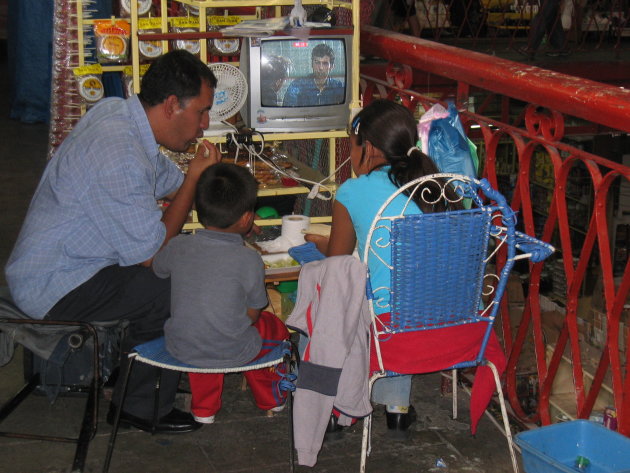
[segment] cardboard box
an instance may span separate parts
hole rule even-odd
[[[516,274],[510,274],[506,288],[507,292],[508,301],[511,303],[520,303],[524,302],[524,295],[521,278]]]
[[[566,317],[565,313],[553,310],[555,311],[543,311],[541,314],[542,327],[544,334],[547,343],[555,344],[562,329]]]

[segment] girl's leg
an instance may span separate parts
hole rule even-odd
[[[410,404],[411,383],[412,379],[411,375],[380,379],[375,382],[372,392],[372,400],[377,403],[386,405],[386,419],[389,432],[398,437],[407,439],[409,426],[416,420],[416,414],[414,409]]]
[[[394,406],[408,407],[410,403],[411,383],[412,379],[412,375],[404,375],[406,376],[401,376],[379,379],[374,384],[372,392],[372,401],[379,404]]]
[[[212,423],[214,420],[214,415],[221,409],[221,397],[224,379],[224,374],[211,374],[189,373],[189,382],[192,394],[191,407],[191,411],[194,417],[198,422],[207,423]]]

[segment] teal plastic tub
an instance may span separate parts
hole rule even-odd
[[[515,436],[515,442],[522,448],[523,465],[526,473],[575,473],[579,471],[589,473],[630,473],[630,438],[608,429],[599,424],[585,420],[576,420],[543,427],[533,430],[522,432]],[[576,467],[576,461],[578,457],[588,458],[590,464],[582,471]]]

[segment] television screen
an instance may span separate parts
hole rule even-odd
[[[351,69],[352,35],[330,33],[310,37],[305,40],[293,37],[279,36],[264,38],[248,38],[241,52],[240,66],[248,81],[249,91],[247,101],[241,112],[246,126],[262,131],[287,132],[344,129],[347,125],[351,100]]]
[[[341,38],[334,39],[284,40],[266,41],[261,44],[260,84],[261,88],[261,107],[285,107],[322,106],[343,104],[345,100],[346,76],[346,64],[345,43]]]

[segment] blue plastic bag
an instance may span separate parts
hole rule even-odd
[[[477,166],[471,151],[471,144],[465,134],[456,108],[453,103],[449,103],[448,107],[449,117],[437,119],[431,122],[428,141],[428,154],[434,161],[440,172],[462,174],[472,178],[476,178],[477,170]]]

